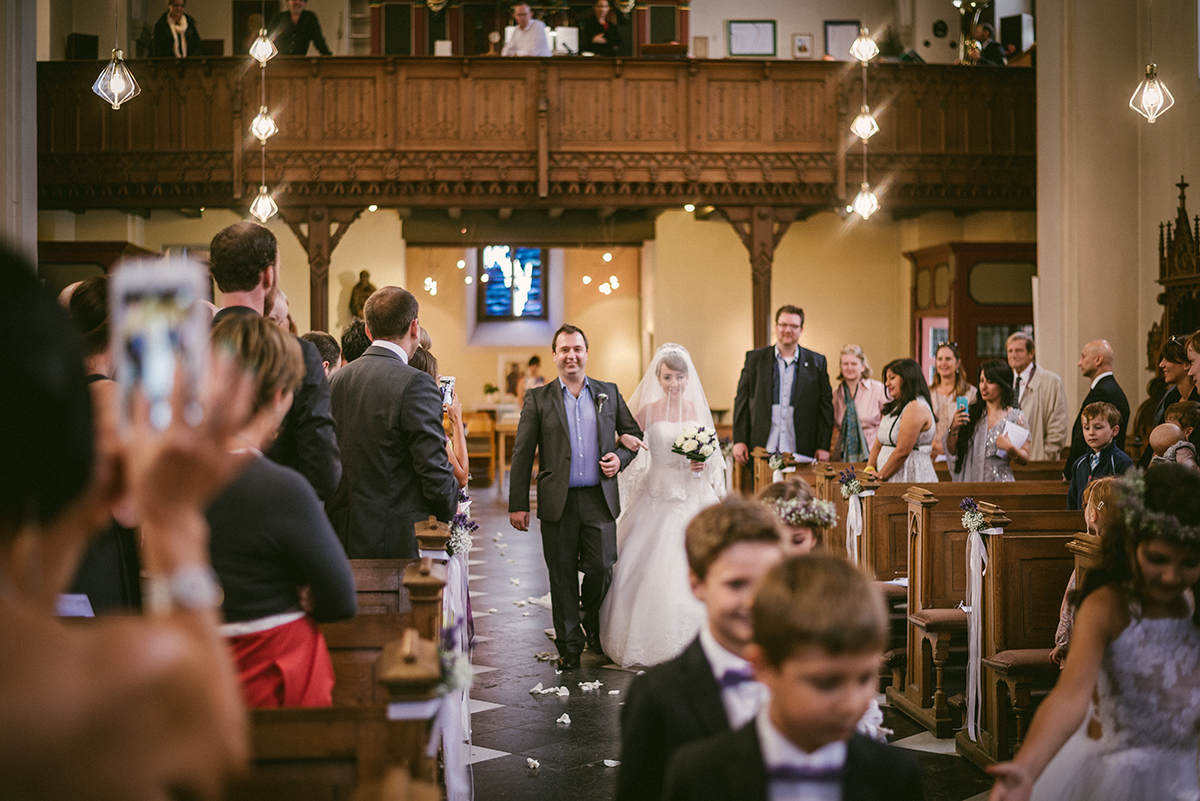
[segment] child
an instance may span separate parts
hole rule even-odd
[[[1082,492],[1089,482],[1098,477],[1124,474],[1133,464],[1132,459],[1116,445],[1115,438],[1119,431],[1120,413],[1114,405],[1102,401],[1089,404],[1082,409],[1081,416],[1084,439],[1090,450],[1078,459],[1071,468],[1071,481],[1068,494],[1068,510],[1078,510],[1082,508]]]
[[[752,636],[750,609],[754,591],[761,577],[782,558],[778,519],[761,504],[732,495],[698,514],[686,528],[686,547],[692,591],[707,607],[707,624],[688,648],[677,658],[655,666],[634,680],[621,714],[622,746],[616,792],[617,801],[640,799],[659,801],[669,757],[683,744],[743,725],[754,716],[765,697],[765,688],[753,680],[750,667],[741,655]]]
[[[1086,574],[1070,647],[1063,673],[1035,715],[1027,737],[1013,761],[992,766],[988,771],[997,778],[991,801],[1106,799],[1172,801],[1197,798],[1196,733],[1200,718],[1200,633],[1196,620],[1194,586],[1200,578],[1200,475],[1176,465],[1162,465],[1121,479],[1120,505],[1122,513],[1103,534],[1100,566]],[[1095,718],[1081,727],[1095,692]]]
[[[1100,537],[1114,519],[1118,510],[1116,488],[1118,478],[1110,476],[1093,480],[1083,491],[1084,517],[1088,533]],[[1064,662],[1074,622],[1076,610],[1070,599],[1076,591],[1077,577],[1073,570],[1060,609],[1060,619],[1055,636],[1055,647],[1049,655],[1050,661],[1061,666]]]
[[[1150,465],[1169,463],[1177,463],[1194,469],[1196,465],[1196,455],[1195,448],[1188,440],[1181,427],[1176,422],[1164,422],[1153,429],[1149,437],[1149,443],[1154,453]]]
[[[738,730],[723,733],[681,749],[670,763],[664,798],[673,801],[728,799],[764,801],[770,798],[919,799],[924,797],[915,757],[855,733],[856,724],[876,694],[877,672],[888,637],[888,616],[878,587],[840,556],[817,554],[792,558],[772,569],[763,581],[753,605],[754,643],[746,649],[756,675],[768,688],[771,696],[754,720]]]
[[[836,511],[832,503],[815,499],[809,485],[803,479],[793,478],[789,480],[771,484],[761,490],[756,498],[779,516],[784,532],[783,549],[786,556],[803,555],[809,553],[817,544],[816,528],[836,525]]]
[[[1176,423],[1181,428],[1184,437],[1190,440],[1197,425],[1200,425],[1200,402],[1192,401],[1180,401],[1167,407],[1164,414],[1164,422]]]

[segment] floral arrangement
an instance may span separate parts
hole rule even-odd
[[[839,472],[838,479],[842,496],[846,499],[863,492],[863,487],[853,466]]]
[[[458,512],[451,519],[449,524],[451,535],[447,545],[447,553],[452,557],[458,554],[467,554],[473,546],[472,532],[478,530],[479,525],[464,512]]]
[[[960,503],[960,510],[963,510],[962,524],[968,532],[975,533],[984,529],[986,525],[983,513],[980,511],[976,502],[972,497],[965,497]]]
[[[719,444],[716,432],[704,426],[689,426],[682,431],[675,441],[672,447],[672,452],[683,456],[692,461],[701,462],[705,461],[719,448]]]
[[[781,452],[770,453],[768,460],[768,465],[771,470],[776,471],[784,469],[788,465],[787,457]]]
[[[825,528],[833,527],[837,522],[837,514],[835,505],[829,501],[814,499],[802,500],[798,498],[777,500],[773,504],[774,509],[784,525],[793,526],[805,526]]]
[[[458,633],[464,621],[459,617],[452,626],[444,626],[439,651],[441,670],[440,693],[449,694],[459,690],[469,689],[473,683],[475,673],[468,654],[455,646],[458,639]]]

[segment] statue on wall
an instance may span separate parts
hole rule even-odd
[[[376,291],[376,287],[370,282],[370,275],[368,270],[361,270],[359,280],[352,290],[349,304],[350,312],[353,317],[363,317],[363,310],[366,300]]]

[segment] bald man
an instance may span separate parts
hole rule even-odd
[[[1091,380],[1091,388],[1081,405],[1081,409],[1092,403],[1101,401],[1109,403],[1116,407],[1121,414],[1120,427],[1116,439],[1117,447],[1123,450],[1130,416],[1130,409],[1127,397],[1114,378],[1112,370],[1114,355],[1111,345],[1105,340],[1094,340],[1084,345],[1078,364],[1083,377]],[[1064,477],[1069,479],[1069,469],[1088,449],[1083,436],[1081,417],[1077,415],[1072,432],[1071,448],[1066,463]]]

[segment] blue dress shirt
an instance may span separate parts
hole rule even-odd
[[[597,411],[586,379],[578,398],[574,397],[566,386],[562,384],[562,395],[566,411],[571,447],[571,457],[569,487],[585,487],[596,486],[600,484],[598,421]]]

